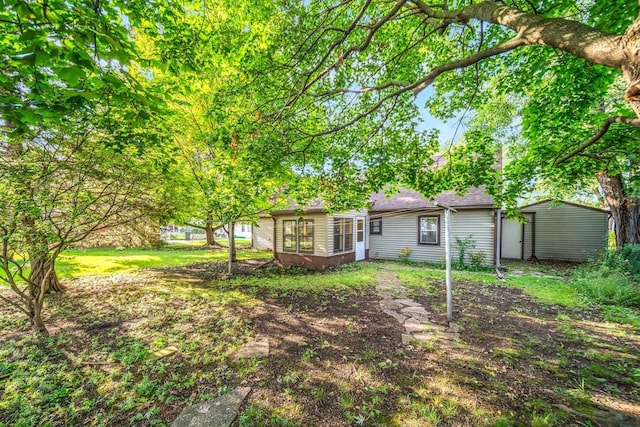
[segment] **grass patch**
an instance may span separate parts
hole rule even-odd
[[[209,249],[195,250],[181,250],[169,247],[161,249],[126,249],[122,250],[110,249],[69,250],[61,254],[56,264],[56,271],[60,277],[78,277],[90,275],[107,275],[119,273],[127,273],[146,268],[157,268],[181,266],[201,262],[222,261],[227,259],[228,253],[224,250],[213,250]],[[272,253],[267,251],[239,250],[237,254],[238,259],[263,258],[267,259],[272,257]]]
[[[455,287],[455,281],[465,281],[498,286],[513,286],[521,289],[527,294],[544,303],[554,305],[560,305],[570,308],[580,307],[580,295],[570,283],[557,279],[529,276],[507,276],[507,281],[499,281],[494,273],[465,271],[453,271],[452,273],[452,280]],[[435,285],[443,283],[445,276],[445,271],[437,268],[430,264],[418,265],[407,265],[396,262],[386,262],[388,266],[393,270],[404,285],[432,296],[436,289]]]
[[[529,276],[508,277],[506,284],[520,288],[526,293],[541,302],[552,305],[560,305],[569,308],[578,308],[581,304],[580,296],[572,284],[562,280]]]
[[[285,269],[284,274],[282,269],[278,268],[272,269],[266,269],[258,275],[252,276],[235,277],[225,282],[220,282],[219,286],[235,289],[239,288],[248,289],[252,292],[266,295],[272,297],[289,297],[294,298],[298,296],[318,294],[331,294],[340,299],[350,294],[361,294],[368,288],[377,284],[375,273],[379,270],[379,266],[374,263],[352,263],[335,268],[325,272],[309,272],[295,268]]]
[[[189,404],[224,393],[228,383],[235,376],[245,374],[235,371],[229,362],[233,352],[253,335],[248,322],[234,313],[238,307],[249,307],[257,301],[236,292],[220,292],[213,289],[175,282],[165,282],[153,276],[129,275],[113,281],[94,279],[80,280],[64,294],[48,301],[47,320],[58,329],[52,338],[41,340],[30,334],[19,313],[3,311],[1,316],[7,319],[5,328],[20,335],[0,341],[0,425],[157,425],[166,423],[164,408],[178,402]],[[177,352],[167,357],[154,357],[153,352],[174,346]]]
[[[165,242],[168,247],[175,248],[183,248],[206,247],[206,240],[191,240],[187,241],[182,240],[178,241],[171,241]],[[251,239],[241,238],[236,238],[235,241],[236,246],[251,246],[252,242]],[[223,239],[218,239],[217,237],[216,242],[217,244],[228,248],[229,244],[229,240],[225,238]]]

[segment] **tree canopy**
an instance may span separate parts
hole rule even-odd
[[[640,77],[640,22],[637,2],[617,1],[454,1],[434,2],[419,0],[346,0],[337,2],[287,2],[285,7],[291,20],[286,36],[291,42],[281,68],[291,89],[280,99],[275,116],[297,130],[291,133],[304,149],[326,138],[347,151],[364,170],[372,166],[370,159],[385,158],[384,173],[373,174],[386,180],[400,179],[429,196],[439,193],[441,181],[461,192],[469,185],[485,184],[498,200],[514,208],[518,197],[541,181],[576,188],[597,176],[604,192],[610,176],[621,182],[637,174]],[[420,135],[413,132],[420,113],[413,105],[414,97],[429,87],[431,92],[425,106],[438,118],[464,117],[471,122],[463,144],[428,142],[438,135]],[[635,210],[634,185],[609,191],[609,205],[626,205]],[[497,175],[480,171],[490,169],[491,162],[485,157],[506,154],[513,160],[504,170],[505,187],[496,180]],[[497,132],[507,126],[515,127],[510,143],[502,150]],[[443,154],[451,166],[440,170],[433,156]],[[400,128],[409,130],[420,141],[417,146],[405,138]],[[375,143],[353,144],[359,134],[359,141],[379,140],[379,148],[373,153]],[[633,230],[624,242],[638,241],[640,234]],[[502,117],[495,117],[501,111],[510,111]],[[352,176],[368,176],[359,172]]]

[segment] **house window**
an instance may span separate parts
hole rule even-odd
[[[353,250],[353,218],[334,218],[334,253],[349,251]]]
[[[418,216],[418,232],[419,236],[418,243],[426,245],[439,245],[440,241],[439,242],[440,216]]]
[[[288,252],[297,252],[297,220],[283,220],[283,251]]]
[[[345,243],[344,245],[345,251],[349,251],[353,250],[353,219],[347,218],[344,219],[345,227]]]
[[[382,234],[382,219],[380,218],[375,218],[370,220],[370,234],[374,235],[378,235]]]
[[[364,219],[357,219],[356,224],[356,241],[357,243],[364,242]]]
[[[313,220],[303,220],[299,221],[298,228],[298,232],[299,252],[309,253],[313,253],[314,243],[313,225],[314,226]]]
[[[314,243],[313,224],[313,220],[283,220],[283,252],[290,252],[313,253]]]

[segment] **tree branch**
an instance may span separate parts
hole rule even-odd
[[[460,68],[465,68],[483,60],[509,51],[527,44],[526,40],[518,36],[503,43],[484,50],[477,53],[466,58],[461,59],[444,64],[435,68],[417,83],[413,89],[414,95],[418,95],[423,90],[432,84],[438,76],[448,71]]]
[[[569,160],[579,154],[587,148],[595,143],[605,135],[613,123],[618,123],[640,128],[640,119],[635,117],[623,116],[612,116],[605,120],[599,132],[589,140],[584,143],[569,153],[554,162],[554,165],[557,166]]]
[[[421,0],[411,0],[423,12],[425,17],[454,22],[465,22],[475,19],[504,26],[517,32],[528,44],[543,45],[554,47],[591,62],[615,68],[620,70],[627,59],[624,51],[619,45],[622,36],[606,33],[577,21],[563,18],[549,18],[525,11],[489,0],[471,4],[457,11],[443,10],[437,10]]]

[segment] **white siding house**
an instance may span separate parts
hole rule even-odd
[[[352,211],[336,214],[327,214],[321,201],[300,210],[294,207],[271,213],[275,219],[275,230],[266,224],[264,228],[275,235],[275,257],[284,264],[302,265],[314,268],[323,268],[365,259],[400,259],[404,253],[410,261],[440,263],[444,261],[444,207],[452,208],[450,229],[451,233],[452,259],[456,261],[461,250],[457,239],[470,241],[465,254],[465,263],[480,262],[487,266],[497,265],[496,260],[498,244],[503,258],[584,261],[602,248],[607,235],[608,213],[604,211],[566,202],[558,206],[546,201],[526,206],[521,209],[525,219],[523,223],[502,218],[501,231],[497,229],[498,211],[491,197],[485,193],[483,188],[471,188],[463,195],[459,196],[452,192],[443,192],[430,201],[417,192],[404,189],[388,197],[383,193],[376,193],[369,198],[369,211]]]
[[[270,213],[275,219],[275,258],[285,264],[302,266],[320,269],[360,260],[366,259],[367,227],[367,212],[363,210],[359,211],[354,210],[330,215],[325,212],[323,204],[319,203],[300,210],[293,206],[283,210]]]
[[[443,262],[445,258],[444,231],[445,224],[443,206],[453,208],[450,225],[452,254],[454,261],[458,256],[458,247],[456,238],[463,240],[468,238],[474,245],[466,250],[465,262],[470,262],[471,254],[484,259],[483,265],[492,265],[495,258],[495,211],[492,198],[484,192],[483,188],[472,187],[463,195],[459,196],[452,192],[443,192],[429,201],[416,191],[401,189],[397,194],[387,197],[381,193],[374,194],[370,199],[371,207],[369,214],[370,218],[369,257],[375,259],[399,259],[402,251],[409,252],[408,259],[415,261],[438,263]],[[427,231],[423,220],[430,224]],[[428,239],[423,242],[426,232]]]
[[[380,234],[371,234],[369,257],[376,259],[398,259],[401,251],[410,249],[409,259],[415,261],[437,263],[444,262],[445,257],[444,246],[444,215],[442,210],[425,210],[394,214],[390,213],[380,217],[371,213],[371,220],[380,219],[381,230]],[[471,209],[465,210],[461,209],[451,214],[451,232],[452,256],[456,260],[458,256],[458,248],[456,244],[456,238],[463,239],[470,238],[474,243],[475,247],[467,249],[466,261],[469,262],[470,253],[482,253],[486,264],[491,265],[494,259],[495,219],[494,211],[490,209]],[[424,244],[419,242],[419,218],[437,216],[439,225],[437,244]]]

